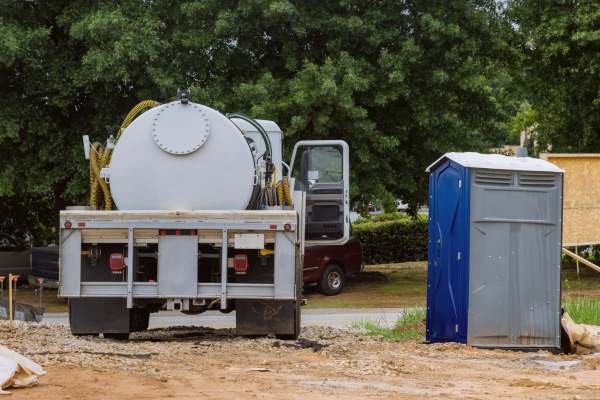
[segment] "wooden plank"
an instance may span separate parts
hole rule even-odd
[[[116,210],[112,211],[96,210],[64,210],[60,212],[61,220],[88,221],[102,221],[135,220],[139,221],[156,220],[167,220],[172,221],[183,220],[208,221],[229,220],[253,222],[276,222],[283,221],[287,222],[296,220],[296,210],[203,210],[199,211],[193,210],[181,210],[177,211],[157,210]]]
[[[564,175],[563,190],[563,246],[576,246],[596,244],[600,243],[600,154],[583,153],[575,154],[562,154],[546,153],[539,156],[542,158],[553,163],[565,171]]]
[[[585,265],[590,268],[598,272],[600,272],[600,266],[597,265],[569,250],[563,247],[562,252],[565,254]]]
[[[96,229],[85,228],[80,230],[82,231],[82,243],[127,243],[128,239],[128,230],[123,228],[103,229]],[[136,244],[154,243],[158,242],[158,229],[135,229],[134,237]],[[198,243],[221,243],[222,239],[222,230],[198,230]],[[275,232],[251,231],[245,230],[243,231],[231,230],[230,244],[233,245],[234,241],[234,233],[257,233],[264,234],[266,243],[275,243]]]

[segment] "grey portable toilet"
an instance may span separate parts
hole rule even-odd
[[[472,153],[447,153],[429,166],[429,251],[426,337],[429,342],[455,341],[483,347],[534,348],[560,348],[560,269],[562,226],[562,193],[563,171],[549,162],[534,158]]]

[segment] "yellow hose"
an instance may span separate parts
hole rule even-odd
[[[283,197],[283,184],[281,180],[280,182],[278,182],[276,186],[277,198],[277,204],[279,205],[283,205],[284,198]]]
[[[278,182],[276,187],[277,197],[277,204],[283,206],[290,206],[292,205],[288,178],[284,176],[281,181]]]
[[[105,148],[101,143],[95,142],[91,145],[90,154],[90,205],[92,209],[99,209],[112,210],[113,203],[109,185],[106,182],[100,175],[101,170],[107,166],[110,162],[112,152],[112,148]],[[139,103],[129,112],[123,121],[117,133],[116,144],[123,132],[138,115],[143,111],[157,106],[159,103],[152,100],[147,100]]]
[[[283,204],[289,206],[293,205],[292,204],[290,191],[289,182],[288,178],[284,177],[283,177],[282,181],[283,200]]]

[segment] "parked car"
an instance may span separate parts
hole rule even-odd
[[[33,286],[39,286],[37,278],[43,278],[43,285],[46,287],[58,288],[59,270],[58,266],[59,256],[58,247],[54,246],[49,247],[37,247],[31,248],[31,271],[29,277],[29,284]]]
[[[10,274],[21,276],[17,284],[21,284],[26,281],[31,271],[30,258],[30,253],[28,249],[24,251],[0,251],[0,276],[4,276],[6,277]]]
[[[363,270],[362,255],[362,249],[358,239],[351,239],[346,244],[341,246],[333,245],[327,245],[309,246],[305,248],[304,265],[304,284],[317,284],[319,291],[326,295],[335,295],[340,293],[343,289],[348,277]]]

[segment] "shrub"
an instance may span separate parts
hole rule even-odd
[[[408,221],[412,219],[405,214],[396,212],[389,212],[391,213],[372,214],[365,218],[361,218],[354,222],[354,225],[358,225],[367,223],[372,222],[376,222],[399,221]]]
[[[403,216],[381,222],[376,222],[369,220],[359,223],[353,224],[353,230],[354,236],[360,240],[363,252],[363,260],[365,264],[375,264],[427,260],[428,223],[426,218],[422,217],[415,219]]]

